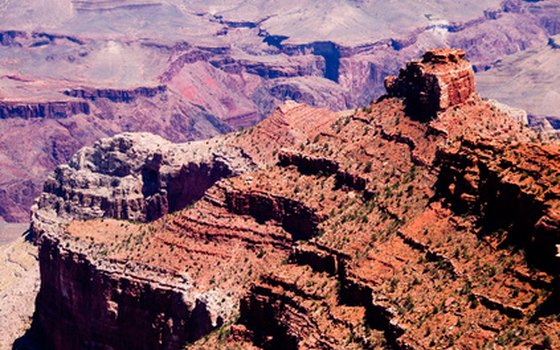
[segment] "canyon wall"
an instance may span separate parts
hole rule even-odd
[[[28,103],[10,102],[0,102],[0,119],[17,118],[25,119],[44,118],[54,119],[69,118],[77,114],[90,114],[90,106],[87,102],[69,101],[62,101],[60,102]]]
[[[399,73],[399,67],[429,47],[457,47],[468,51],[474,71],[490,78],[483,80],[483,91],[503,101],[518,84],[535,86],[535,77],[541,76],[542,88],[532,90],[554,90],[554,79],[546,78],[550,72],[555,72],[554,57],[547,49],[554,47],[559,7],[551,0],[531,2],[516,0],[493,4],[490,8],[449,20],[447,15],[440,18],[429,13],[412,17],[404,15],[396,17],[407,23],[414,17],[414,25],[393,31],[360,32],[349,36],[333,31],[332,38],[297,40],[284,32],[276,33],[264,24],[273,18],[260,19],[228,20],[226,16],[203,12],[184,20],[192,24],[206,21],[201,36],[177,35],[176,28],[160,37],[171,21],[166,20],[150,35],[136,37],[136,33],[128,40],[113,40],[110,36],[86,37],[81,30],[46,31],[14,28],[0,32],[1,55],[6,63],[6,73],[0,77],[0,118],[10,132],[1,136],[0,142],[9,145],[20,139],[22,134],[37,133],[36,142],[21,142],[19,149],[5,149],[3,166],[6,176],[0,182],[0,189],[7,194],[0,196],[1,217],[9,221],[25,221],[29,213],[29,206],[50,171],[60,164],[66,163],[74,152],[98,139],[124,132],[152,132],[176,142],[208,138],[220,133],[252,126],[288,99],[339,111],[361,107],[384,93],[384,79]],[[554,98],[524,94],[513,97],[506,102],[527,109],[533,126],[555,135]],[[523,54],[530,58],[522,65],[502,61]],[[105,10],[91,14],[112,16],[118,8],[100,6]],[[132,10],[152,16],[145,7],[123,6],[122,11]],[[505,77],[518,77],[517,71],[522,72],[524,82],[504,83]],[[153,5],[160,9],[170,5],[164,1]],[[301,30],[303,34],[314,36],[318,31]],[[543,72],[526,71],[525,64]],[[34,191],[21,190],[28,188],[29,180],[33,183]],[[363,40],[364,33],[371,33],[371,38]],[[503,74],[504,67],[511,67],[511,72]],[[413,9],[401,5],[403,13]],[[107,64],[113,58],[120,64]],[[472,79],[470,73],[465,73],[465,79]],[[543,63],[535,66],[534,58]],[[34,168],[28,173],[19,170]]]
[[[32,235],[40,247],[41,285],[33,326],[27,336],[42,341],[56,349],[99,347],[153,349],[177,349],[183,344],[195,341],[235,317],[241,293],[267,266],[260,261],[277,262],[287,257],[291,240],[308,238],[317,233],[315,226],[319,219],[300,202],[283,198],[267,201],[265,195],[254,193],[239,193],[228,186],[226,179],[276,163],[272,154],[281,146],[300,141],[318,131],[297,117],[312,114],[326,120],[335,119],[337,114],[291,103],[276,111],[272,119],[262,123],[254,133],[243,132],[205,141],[174,144],[152,134],[124,134],[101,140],[77,153],[67,165],[59,166],[46,183],[43,192],[33,208]],[[193,270],[167,265],[155,266],[152,261],[171,256],[172,264],[182,264],[199,259],[210,259],[200,266],[211,276],[222,269],[213,270],[214,264],[224,262],[232,265],[231,270],[255,269],[255,275],[238,286],[240,279],[230,278],[231,288],[222,288],[200,276]],[[79,223],[95,221],[107,229],[107,237],[123,237],[119,246],[95,240],[102,237],[94,230],[82,230]],[[253,142],[244,142],[254,136],[266,139],[270,148],[261,153]],[[138,253],[145,240],[150,240],[159,251],[155,255]],[[258,203],[266,203],[277,209],[272,216],[260,211]],[[271,220],[290,229],[291,235],[267,226]],[[77,323],[81,325],[70,338],[65,336],[67,327]],[[253,215],[253,219],[232,221],[233,217],[243,217],[242,213]],[[225,247],[217,252],[211,242],[218,242]],[[140,222],[156,225],[146,232]],[[131,342],[126,339],[135,333],[143,334]],[[295,132],[294,138],[285,139],[289,130]],[[301,226],[300,219],[310,221],[307,226]],[[206,237],[207,244],[199,244],[200,237]],[[129,330],[127,336],[120,332],[125,328]]]
[[[152,98],[161,93],[165,92],[167,88],[164,84],[156,87],[140,87],[129,90],[120,89],[122,90],[112,89],[98,89],[90,88],[76,89],[64,91],[64,94],[68,96],[94,101],[100,98],[109,100],[118,103],[128,103],[136,99],[141,96],[143,97]]]
[[[42,311],[36,314],[32,330],[37,337],[43,341],[42,345],[55,349],[106,348],[110,343],[112,348],[157,349],[178,349],[187,340],[193,341],[212,330],[221,321],[213,319],[203,300],[193,300],[185,295],[187,291],[178,287],[189,283],[178,276],[173,276],[170,271],[156,271],[155,274],[166,274],[166,281],[155,282],[135,276],[134,270],[144,268],[124,261],[107,261],[107,271],[89,260],[86,256],[61,245],[58,241],[43,237],[39,257],[41,264],[41,287],[36,304],[37,309]]]
[[[406,101],[387,97],[348,117],[340,119],[313,141],[279,154],[279,168],[251,174],[251,188],[247,174],[233,183],[245,192],[255,188],[265,189],[269,195],[298,198],[325,215],[318,225],[320,235],[295,243],[289,261],[266,272],[241,301],[239,322],[204,340],[200,340],[187,348],[230,346],[261,349],[340,348],[356,349],[386,347],[397,349],[422,349],[436,347],[482,347],[493,343],[506,348],[540,347],[553,348],[560,341],[536,324],[558,325],[553,316],[558,310],[555,276],[558,263],[555,253],[558,242],[558,143],[537,143],[537,135],[473,93],[458,104],[437,111],[436,118],[418,121],[406,118]],[[365,179],[364,187],[338,186],[340,169]],[[411,89],[423,87],[423,81],[410,79]],[[470,89],[470,84],[459,75],[456,81],[466,85],[459,88]],[[539,328],[534,337],[525,334],[533,327]],[[435,95],[436,103],[446,98]],[[509,336],[513,327],[520,332]],[[532,252],[540,251],[538,260]]]
[[[558,180],[555,176],[555,169],[559,166],[560,156],[554,148],[543,147],[537,144],[508,146],[491,142],[483,142],[467,139],[441,153],[439,161],[442,169],[438,184],[441,196],[446,197],[458,212],[473,212],[480,215],[484,233],[490,235],[508,230],[507,243],[527,250],[528,258],[542,269],[558,273],[557,254],[556,244],[560,227],[559,204],[557,197],[558,189]],[[528,160],[526,154],[532,155]]]

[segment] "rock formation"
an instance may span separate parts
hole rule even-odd
[[[560,231],[560,202],[558,196],[558,175],[556,171],[560,166],[560,153],[558,147],[549,147],[536,144],[517,144],[509,145],[486,140],[482,142],[478,140],[464,139],[459,143],[442,151],[438,160],[441,167],[440,178],[438,182],[442,196],[447,198],[452,206],[461,212],[465,211],[475,213],[481,216],[482,229],[487,233],[508,229],[508,243],[526,249],[528,258],[532,263],[540,268],[557,274],[560,270],[556,256],[557,252],[556,247]]]
[[[271,211],[262,213],[293,229],[294,236],[315,234],[312,220],[307,227],[299,227],[299,219],[306,220],[314,216],[298,202],[255,194],[248,195],[231,191],[219,192],[212,197],[207,191],[216,181],[272,165],[279,148],[314,137],[321,124],[337,119],[337,113],[310,108],[291,101],[276,111],[270,118],[253,130],[214,139],[183,144],[174,144],[151,134],[124,134],[101,140],[77,153],[67,165],[60,166],[48,180],[33,209],[32,230],[40,249],[42,287],[37,300],[37,311],[32,334],[56,349],[96,346],[176,349],[186,341],[194,341],[232,317],[244,289],[237,285],[223,301],[223,289],[214,290],[180,268],[155,267],[148,263],[136,263],[127,256],[132,247],[141,245],[139,236],[133,240],[127,235],[143,222],[148,222],[184,208],[205,196],[200,202],[207,202],[209,215],[217,220],[220,214],[211,208],[215,205],[227,208],[221,223],[203,219],[198,215],[186,220],[179,218],[165,227],[158,224],[152,230],[170,229],[170,238],[190,226],[190,238],[184,237],[180,243],[187,254],[178,260],[189,259],[189,254],[210,258],[205,267],[206,273],[212,270],[216,255],[234,266],[240,256],[213,252],[197,242],[202,236],[221,237],[226,226],[233,234],[224,236],[223,245],[253,258],[241,262],[248,268],[258,269],[252,279],[259,276],[266,265],[259,266],[255,260],[259,254],[255,246],[265,249],[271,245],[282,249],[269,256],[276,262],[288,254],[290,235],[276,234],[252,227],[251,222],[235,228],[231,227],[231,214],[260,211],[259,206],[268,201]],[[123,230],[123,246],[96,257],[89,242],[79,239],[68,245],[62,242],[69,220],[110,219],[129,220],[110,224],[111,235]],[[80,326],[71,338],[59,325],[64,324],[68,327],[78,322]],[[126,339],[138,331],[145,334],[132,343]],[[309,125],[304,118],[311,115],[320,122]],[[176,244],[157,238],[162,248]],[[114,329],[95,341],[97,333]],[[131,335],[123,337],[122,328],[128,328]],[[64,318],[61,324],[55,326],[54,318]],[[122,257],[109,257],[121,249]],[[90,314],[99,315],[94,321]],[[250,280],[243,280],[244,287]],[[204,228],[207,222],[212,228]],[[72,280],[81,282],[67,284]]]
[[[186,344],[188,349],[234,347],[250,349],[352,349],[388,347],[398,349],[453,348],[554,348],[560,346],[558,313],[556,244],[560,244],[558,210],[560,165],[557,141],[539,141],[538,135],[474,93],[472,71],[458,50],[434,50],[424,56],[423,63],[413,63],[388,85],[389,95],[356,111],[337,114],[289,102],[256,127],[216,139],[177,146],[148,135],[125,135],[103,141],[78,153],[69,165],[58,168],[33,209],[33,228],[40,244],[41,286],[31,334],[41,337],[54,349],[99,348],[177,349]],[[200,168],[208,175],[220,169],[200,190],[195,186],[178,187],[173,178],[189,184],[193,176],[200,181]],[[411,118],[411,100],[426,111],[437,113],[437,118]],[[152,222],[135,222],[113,219],[125,218]],[[181,205],[171,206],[173,194]]]
[[[83,220],[98,218],[111,218],[144,222],[154,220],[174,211],[179,210],[201,198],[205,191],[220,179],[231,176],[236,176],[254,169],[254,163],[239,149],[225,145],[219,140],[194,142],[186,144],[173,144],[163,138],[147,133],[131,133],[100,140],[91,147],[82,148],[66,165],[60,166],[46,182],[43,191],[36,204],[37,209],[45,209],[52,210],[51,215],[61,219],[79,218]]]
[[[433,116],[437,112],[465,102],[475,90],[474,72],[471,65],[464,60],[465,52],[461,50],[438,49],[425,52],[422,60],[408,63],[406,69],[402,70],[398,77],[388,76],[385,81],[385,86],[389,95],[406,99],[408,111],[426,117]]]
[[[69,101],[61,101],[59,102],[28,103],[12,102],[0,102],[0,119],[17,118],[25,119],[42,118],[56,119],[67,118],[77,114],[90,114],[90,106],[87,102]]]
[[[68,90],[64,92],[65,95],[94,101],[99,98],[103,99],[107,99],[113,102],[122,103],[122,102],[127,103],[133,101],[140,96],[151,98],[155,97],[158,94],[165,92],[167,88],[164,84],[156,87],[141,87],[129,90],[107,89],[102,89],[84,88]]]

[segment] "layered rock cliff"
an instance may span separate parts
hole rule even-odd
[[[451,107],[465,102],[475,90],[474,72],[470,64],[464,60],[465,52],[461,50],[433,50],[424,54],[422,61],[414,61],[408,64],[398,77],[390,76],[385,79],[385,86],[389,95],[406,99],[409,112],[431,117],[439,111],[445,110]]]
[[[62,219],[78,218],[84,220],[98,218],[111,218],[147,222],[161,217],[172,211],[180,210],[202,197],[205,191],[221,178],[238,175],[255,169],[255,165],[240,149],[225,145],[219,141],[201,141],[184,144],[173,144],[163,138],[148,133],[122,134],[115,137],[100,140],[92,147],[82,149],[65,165],[59,166],[45,184],[42,195],[38,198],[35,210]]]
[[[74,156],[68,165],[60,166],[45,184],[44,191],[33,208],[32,231],[40,246],[41,276],[41,290],[37,299],[37,311],[31,334],[55,348],[107,347],[149,349],[157,348],[176,349],[183,343],[196,340],[233,317],[241,296],[251,282],[265,271],[260,261],[279,261],[287,257],[291,241],[300,234],[316,234],[312,227],[306,231],[298,226],[298,219],[309,219],[301,203],[278,198],[270,203],[277,211],[263,213],[293,229],[293,236],[258,226],[256,221],[231,223],[234,215],[244,212],[260,212],[259,205],[267,201],[267,195],[238,193],[224,185],[207,191],[216,181],[272,165],[280,146],[300,142],[315,135],[317,125],[309,126],[302,117],[313,114],[326,123],[337,118],[337,113],[314,109],[293,102],[285,105],[255,129],[211,140],[179,144],[174,144],[151,134],[125,134],[99,141],[92,147],[84,148]],[[221,269],[214,271],[216,258],[233,269],[255,269],[254,273],[240,280],[232,277],[230,291],[218,281]],[[94,242],[91,238],[100,236],[88,229],[83,230],[79,221],[68,226],[69,220],[96,220],[105,230],[109,241],[118,236],[123,239],[122,244]],[[197,210],[191,210],[192,216],[165,215],[183,209],[196,201],[205,208],[202,217]],[[157,247],[170,250],[165,253],[139,254],[139,248],[149,240]],[[156,266],[151,264],[165,256],[177,266]],[[62,324],[68,327],[77,323],[82,325],[68,338]],[[147,231],[138,223],[152,221],[163,216],[165,221],[158,221]],[[199,239],[209,241],[219,240],[224,247],[216,249],[212,243],[200,245]],[[144,334],[132,343],[126,339],[137,331]],[[75,239],[69,236],[66,227],[76,231]],[[125,337],[120,333],[123,328],[129,329],[130,335]],[[186,271],[183,264],[192,264],[194,270]],[[276,250],[263,257],[270,246]],[[264,149],[259,147],[264,141],[269,146]],[[165,235],[151,235],[161,230]],[[62,323],[52,321],[63,317]],[[168,305],[162,310],[161,303]]]
[[[140,87],[128,90],[124,89],[104,89],[84,88],[68,90],[64,92],[65,95],[94,101],[97,99],[107,99],[113,102],[120,103],[128,103],[133,101],[140,97],[152,98],[161,93],[165,92],[167,88],[164,84],[156,87]]]
[[[476,94],[470,66],[456,50],[437,50],[426,53],[418,74],[402,73],[390,94],[357,111],[338,114],[290,103],[254,128],[220,138],[197,144],[169,146],[169,153],[160,151],[164,143],[143,134],[150,142],[128,145],[131,134],[99,142],[94,148],[81,151],[68,166],[61,166],[47,185],[34,210],[33,227],[40,241],[41,287],[32,331],[58,349],[83,348],[149,348],[154,349],[239,347],[250,349],[352,349],[388,347],[398,349],[450,348],[553,348],[559,346],[556,294],[558,227],[559,169],[557,141],[539,141],[538,135]],[[230,172],[219,172],[197,192],[173,187],[173,176],[182,165],[215,153],[228,155]],[[410,110],[424,100],[435,118],[417,118]],[[146,224],[108,218],[113,217],[150,221],[171,210],[176,211]],[[174,194],[185,201],[171,209],[169,197]],[[147,204],[154,195],[169,206]],[[180,178],[179,183],[191,183],[188,176]]]
[[[537,267],[558,274],[557,249],[560,219],[559,182],[557,171],[560,166],[560,154],[557,146],[542,146],[538,144],[507,144],[484,140],[465,139],[453,146],[443,150],[438,158],[442,169],[438,183],[441,193],[458,212],[470,212],[481,216],[482,233],[511,245],[526,249],[528,259]]]
[[[59,102],[32,102],[28,103],[16,102],[0,102],[0,119],[17,118],[25,119],[42,118],[56,119],[67,118],[77,114],[90,114],[90,106],[87,102],[73,101],[61,101]]]

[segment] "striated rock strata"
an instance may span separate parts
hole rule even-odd
[[[241,174],[255,168],[255,164],[237,148],[225,145],[219,140],[194,142],[185,144],[174,144],[158,136],[146,133],[128,133],[100,140],[92,147],[83,148],[65,165],[58,167],[54,173],[45,183],[42,195],[38,198],[36,207],[51,210],[50,215],[59,219],[78,218],[84,220],[96,218],[111,218],[138,221],[150,221],[161,217],[169,213],[183,208],[201,198],[204,193],[213,183],[222,178]]]
[[[101,89],[85,88],[69,90],[64,92],[65,95],[94,101],[100,98],[109,100],[113,102],[121,102],[128,103],[135,100],[140,96],[150,98],[152,98],[158,94],[165,92],[167,88],[164,84],[156,87],[141,87],[129,90],[117,89]]]
[[[124,134],[97,142],[93,147],[84,148],[74,156],[68,165],[60,166],[45,184],[44,191],[33,208],[32,231],[40,246],[41,276],[41,290],[37,299],[37,309],[31,334],[57,349],[91,347],[176,349],[183,343],[196,340],[231,318],[247,285],[265,271],[260,260],[277,262],[287,258],[291,240],[316,234],[314,227],[318,219],[303,228],[297,225],[300,218],[307,219],[310,210],[297,201],[286,201],[282,197],[269,202],[276,210],[271,217],[262,218],[255,212],[268,197],[262,194],[240,194],[227,187],[206,191],[219,179],[234,176],[273,164],[280,144],[289,145],[315,136],[317,124],[307,125],[303,117],[315,113],[325,124],[337,118],[336,113],[311,108],[292,102],[283,106],[256,129],[215,139],[184,144],[174,144],[151,134]],[[231,288],[213,286],[219,277],[202,278],[214,269],[217,259],[232,269],[256,269],[252,278],[230,279]],[[273,220],[292,228],[292,235],[268,230],[254,221],[232,223],[232,217],[248,210],[261,220]],[[106,231],[107,244],[89,240],[91,230],[82,228],[80,222],[68,224],[73,219],[96,221]],[[192,216],[172,218],[168,213],[183,209],[197,200],[205,208],[203,217],[192,209]],[[149,240],[158,249],[170,249],[166,253],[140,254],[138,249]],[[168,257],[176,266],[154,266],[153,261]],[[163,216],[148,232],[137,222],[154,220]],[[203,271],[185,271],[184,267],[189,261]],[[76,324],[81,324],[70,337],[64,329]],[[225,250],[214,248],[213,240],[219,240]],[[121,244],[116,246],[108,241],[120,236]],[[262,256],[269,246],[279,249]],[[271,147],[263,149],[257,146],[264,142]],[[122,334],[121,329],[129,329],[129,335]],[[77,234],[71,239],[68,229]],[[201,238],[210,243],[200,245]],[[151,235],[161,231],[165,235]],[[143,335],[135,338],[133,332]],[[129,221],[114,221],[110,218]]]
[[[72,101],[50,102],[40,103],[42,102],[23,103],[19,102],[0,102],[0,119],[17,118],[27,119],[40,118],[58,119],[63,118],[68,118],[77,114],[90,114],[90,105],[86,102]]]
[[[405,98],[407,102],[407,108],[413,113],[431,116],[437,112],[465,102],[475,90],[474,72],[470,64],[464,60],[465,52],[461,50],[436,49],[425,53],[422,60],[408,63],[406,69],[402,70],[398,77],[388,76],[385,81],[385,86],[389,95],[392,96]]]
[[[560,153],[557,146],[543,146],[536,144],[507,144],[490,141],[479,141],[465,138],[459,143],[442,151],[439,158],[441,169],[438,185],[442,196],[448,199],[451,205],[460,212],[471,212],[481,216],[483,232],[487,235],[499,230],[507,230],[509,235],[502,237],[504,243],[519,246],[527,250],[528,257],[541,268],[555,273],[559,272],[556,256],[557,252],[556,246],[560,238],[560,219],[559,180],[557,171],[560,167]]]
[[[442,13],[419,13],[417,7],[388,2],[360,4],[350,1],[344,6],[353,9],[347,26],[338,26],[337,10],[327,16],[337,30],[324,32],[316,31],[314,21],[324,16],[329,5],[314,7],[311,16],[305,11],[294,10],[296,15],[285,16],[286,11],[263,1],[263,11],[273,11],[262,17],[240,5],[231,12],[207,13],[206,2],[184,8],[170,0],[158,1],[151,4],[175,9],[170,11],[203,31],[185,27],[185,33],[178,32],[166,16],[153,16],[153,9],[134,5],[106,6],[97,2],[84,6],[102,10],[85,11],[101,18],[113,18],[114,13],[138,12],[155,21],[153,25],[120,38],[137,24],[135,16],[125,16],[117,22],[122,28],[107,27],[102,20],[90,23],[104,35],[90,37],[81,27],[86,24],[78,18],[87,13],[70,10],[70,3],[58,4],[77,17],[70,21],[63,21],[68,28],[49,27],[52,32],[33,32],[33,23],[45,23],[44,19],[27,21],[31,28],[18,20],[30,16],[24,12],[19,15],[13,11],[37,8],[32,0],[22,0],[28,5],[1,8],[6,11],[5,28],[10,30],[0,32],[0,43],[4,72],[0,78],[0,94],[4,100],[23,101],[28,105],[66,100],[71,96],[83,96],[90,106],[89,115],[78,114],[61,123],[57,120],[8,120],[1,123],[12,132],[0,136],[0,143],[19,147],[6,147],[0,156],[5,177],[0,183],[0,216],[7,221],[27,221],[29,206],[48,174],[80,148],[102,138],[123,132],[148,131],[176,142],[212,137],[219,133],[253,125],[269,114],[286,99],[337,110],[360,107],[385,92],[383,85],[385,76],[395,74],[403,64],[429,47],[452,46],[467,50],[475,71],[486,77],[478,80],[482,94],[528,111],[531,124],[555,134],[554,128],[559,126],[554,82],[558,81],[554,43],[559,27],[560,7],[555,0],[531,1],[514,0],[477,2],[476,6],[450,1],[432,8],[446,8]],[[109,53],[120,53],[121,64],[107,64]],[[276,26],[282,17],[297,26]],[[31,142],[18,142],[28,134],[39,135]],[[31,181],[35,187],[34,191],[21,190]],[[379,25],[390,12],[390,25]],[[54,11],[34,11],[48,17]],[[516,94],[527,86],[530,93]]]
[[[185,344],[188,349],[238,347],[246,349],[481,348],[558,348],[557,266],[559,178],[558,142],[541,142],[536,133],[475,94],[469,66],[456,51],[433,51],[425,56],[425,69],[432,74],[397,80],[390,94],[359,110],[337,114],[289,103],[254,128],[207,142],[210,150],[234,149],[250,167],[237,169],[237,175],[217,180],[191,205],[148,223],[108,219],[80,220],[90,217],[90,202],[70,193],[81,186],[74,172],[56,174],[64,190],[49,185],[34,209],[33,226],[39,237],[42,281],[33,328],[57,349],[88,347],[122,349],[132,344],[137,348],[177,349]],[[82,166],[114,178],[150,163],[142,152],[120,153],[114,145],[105,154],[98,145],[96,151],[82,151]],[[410,101],[426,101],[437,118],[410,118]],[[137,198],[146,203],[140,183],[157,183],[171,195],[169,181],[142,181],[142,171],[133,171]],[[88,191],[106,191],[105,182],[90,182]],[[195,156],[188,146],[175,146],[186,154],[184,161]],[[102,321],[85,320],[91,311]],[[119,217],[121,209],[106,215]],[[75,209],[63,210],[65,202]],[[436,94],[413,96],[413,92]],[[188,190],[180,195],[190,199]]]

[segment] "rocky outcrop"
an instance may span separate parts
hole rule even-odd
[[[287,196],[268,196],[251,192],[234,191],[224,178],[233,177],[273,164],[280,144],[288,145],[313,136],[318,127],[311,128],[302,118],[309,116],[308,120],[334,120],[337,114],[290,103],[275,112],[276,121],[266,121],[253,130],[205,141],[175,144],[148,133],[129,133],[103,139],[77,153],[67,165],[60,166],[48,180],[33,209],[32,230],[39,245],[42,281],[33,327],[29,334],[58,349],[71,349],[91,346],[123,349],[131,347],[126,338],[135,336],[134,348],[176,349],[186,342],[192,342],[234,317],[242,294],[270,263],[274,265],[287,258],[293,241],[315,235],[321,217],[302,203]],[[77,221],[68,226],[71,220],[95,220],[105,227],[103,222],[111,223],[107,233],[112,237],[123,234],[120,246],[97,241],[96,230],[82,229]],[[216,286],[215,282],[225,277],[213,269],[217,259],[237,271],[253,271],[252,279],[226,277],[231,287]],[[136,255],[136,249],[146,244],[149,239],[160,253]],[[137,227],[140,221],[154,223],[154,228],[131,235],[130,227]],[[260,133],[266,135],[268,147],[265,152],[254,149]],[[70,338],[65,336],[65,328],[77,322],[82,324]],[[186,271],[184,264],[199,264],[204,259],[203,271]],[[174,256],[170,260],[183,266],[171,266],[162,260]],[[91,233],[95,242],[79,237]],[[117,336],[122,329],[127,329],[125,338]],[[295,133],[286,139],[287,130]],[[88,314],[97,315],[93,320]]]
[[[113,138],[102,139],[92,147],[87,147],[79,151],[68,164],[58,167],[50,178],[46,181],[42,195],[38,199],[33,209],[34,224],[42,222],[44,216],[67,220],[72,219],[84,220],[98,218],[112,218],[139,221],[150,221],[161,217],[172,211],[181,209],[201,198],[205,191],[221,178],[238,175],[254,168],[254,164],[239,149],[224,145],[222,140],[207,142],[194,142],[186,144],[174,144],[160,137],[145,133],[143,134],[122,134]]]
[[[0,119],[16,118],[27,119],[41,118],[56,119],[68,118],[77,114],[90,114],[90,105],[86,102],[72,101],[50,102],[32,102],[28,103],[18,102],[0,102]]]
[[[107,99],[113,102],[120,103],[129,103],[135,100],[139,97],[144,97],[151,98],[166,91],[167,88],[164,84],[156,87],[140,87],[130,90],[108,89],[83,88],[64,91],[64,94],[68,96],[94,101],[98,99]]]
[[[550,228],[549,237],[555,237],[558,230],[554,220],[558,195],[555,188],[557,144],[535,145],[529,140],[538,136],[496,106],[473,94],[468,100],[440,112],[437,119],[421,122],[406,117],[403,99],[385,98],[334,123],[313,140],[280,152],[277,166],[232,181],[234,187],[247,196],[274,198],[283,197],[296,198],[325,216],[317,226],[320,234],[297,244],[287,262],[261,277],[241,301],[239,324],[234,327],[232,337],[209,336],[209,340],[198,342],[189,348],[231,346],[250,343],[262,349],[291,348],[355,349],[370,348],[420,349],[439,347],[482,347],[494,341],[509,347],[557,343],[557,339],[545,339],[543,327],[538,329],[538,338],[506,335],[514,323],[523,333],[534,327],[534,314],[550,296],[551,280],[556,272],[530,272],[534,262],[530,255],[518,254],[518,248],[489,233],[490,219],[500,221],[501,228],[513,237],[529,230],[525,222]],[[480,198],[482,187],[489,191],[483,196],[487,202],[465,212],[456,208],[474,198],[459,189],[465,181]],[[456,152],[457,144],[475,134],[480,152]],[[522,191],[512,192],[509,184],[524,171],[532,171],[533,179],[522,186]],[[557,242],[548,240],[545,251],[555,250]],[[457,196],[439,193],[441,187],[456,192]],[[535,195],[548,204],[525,201]],[[274,205],[262,205],[267,213],[274,213]],[[245,210],[239,213],[268,219]],[[513,142],[520,149],[507,151]],[[532,210],[541,206],[547,209],[538,213]],[[455,183],[448,187],[442,178]],[[242,207],[249,207],[245,198]],[[492,142],[480,140],[492,137]]]
[[[41,270],[41,288],[35,304],[40,312],[35,315],[33,331],[39,338],[45,341],[44,345],[54,349],[70,349],[103,347],[145,349],[178,349],[187,340],[194,340],[207,333],[216,326],[221,324],[221,320],[211,315],[205,302],[188,295],[189,282],[169,271],[152,271],[153,274],[165,274],[167,281],[156,282],[145,278],[139,278],[135,271],[144,268],[125,261],[108,261],[104,268],[86,256],[75,251],[70,247],[64,247],[56,240],[45,238],[42,242],[39,254]],[[70,333],[66,332],[69,328],[74,330]]]
[[[438,161],[442,169],[438,183],[440,195],[448,199],[450,204],[460,212],[473,212],[482,216],[483,225],[486,234],[491,234],[499,230],[508,230],[510,243],[523,247],[528,250],[529,257],[543,269],[558,272],[556,245],[560,244],[560,202],[558,198],[560,191],[557,175],[560,170],[560,154],[557,148],[537,145],[507,145],[490,141],[465,139],[454,146],[441,151]]]
[[[288,198],[271,196],[264,193],[252,192],[248,193],[236,192],[227,192],[225,203],[229,211],[241,215],[251,215],[259,222],[263,222],[272,220],[280,224],[285,230],[291,234],[294,241],[299,240],[306,240],[318,234],[318,225],[322,220],[321,216],[316,214],[316,210],[308,207],[297,201]]]
[[[385,81],[385,86],[389,96],[393,96],[405,98],[408,110],[424,118],[434,116],[437,112],[465,102],[475,90],[474,72],[471,65],[464,60],[465,52],[461,50],[436,49],[426,52],[421,61],[411,61],[398,77],[388,76]]]
[[[92,246],[77,239],[64,243],[69,237],[64,234],[62,227],[71,219],[117,218],[132,221],[150,221],[184,207],[201,198],[207,189],[220,179],[254,169],[254,164],[237,148],[225,145],[223,139],[203,143],[173,144],[152,134],[123,134],[113,138],[101,140],[92,147],[81,149],[67,165],[59,167],[45,185],[44,191],[34,207],[32,229],[36,240],[40,246],[41,288],[37,300],[37,310],[30,335],[57,349],[68,349],[98,347],[149,349],[178,349],[186,342],[196,340],[222,324],[223,320],[213,305],[211,312],[206,297],[192,290],[193,285],[188,276],[173,270],[115,257],[107,258],[107,247],[95,254],[90,253]],[[70,337],[64,329],[77,326]]]
[[[278,154],[279,164],[282,166],[294,165],[298,168],[300,172],[308,174],[320,174],[331,175],[335,173],[339,170],[339,165],[333,160],[323,158],[315,157],[297,152],[283,150]]]
[[[342,170],[337,162],[331,159],[319,157],[315,157],[298,152],[282,150],[279,154],[279,165],[284,166],[288,166],[293,165],[297,167],[299,171],[303,174],[323,175],[326,176],[335,175],[337,187],[344,187],[358,191],[362,191],[366,188],[367,180],[357,174],[353,174],[347,171]]]

